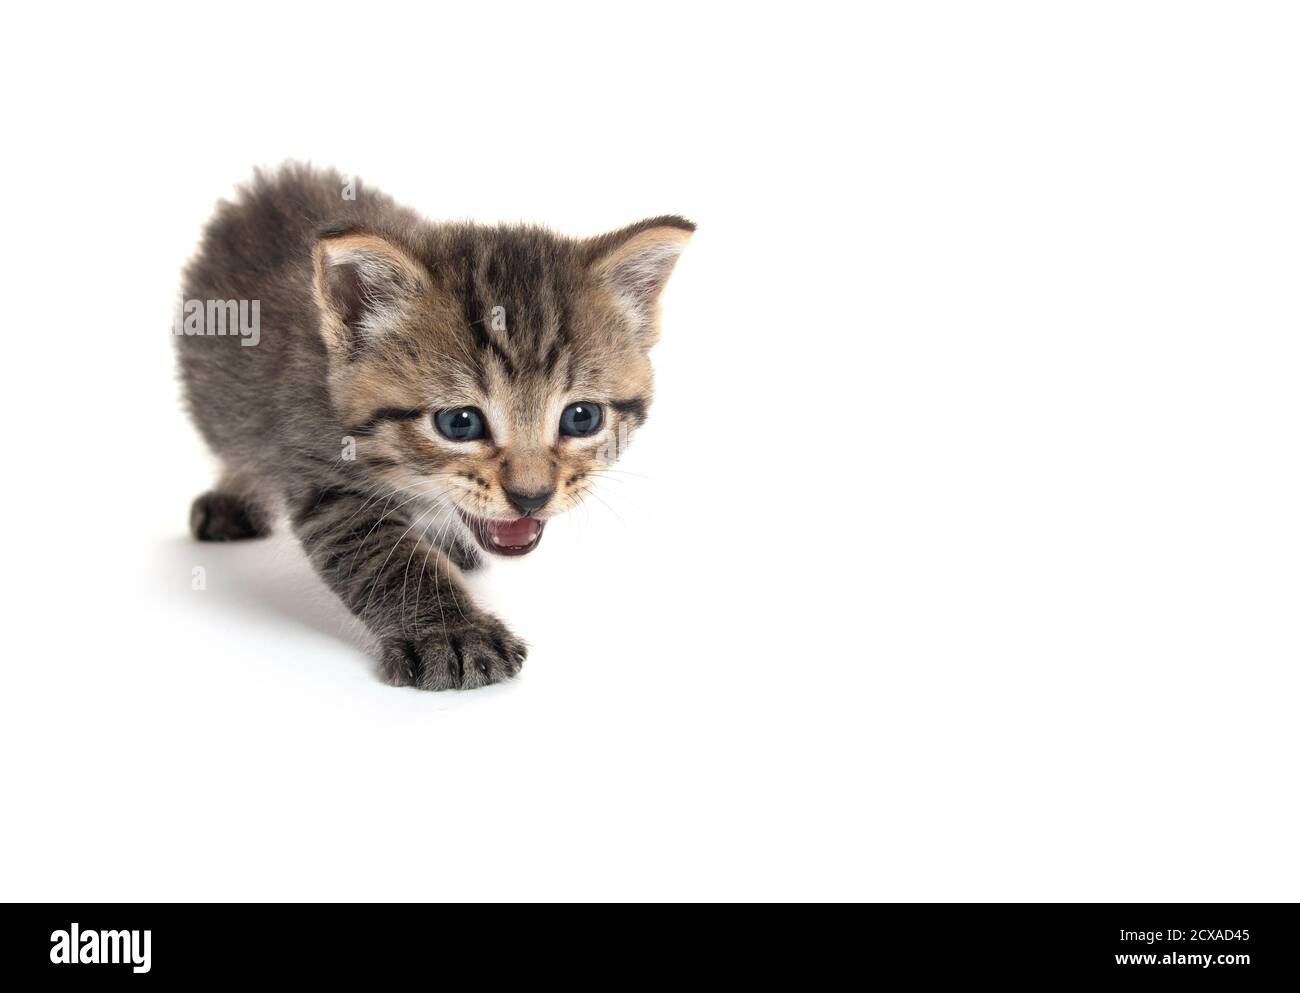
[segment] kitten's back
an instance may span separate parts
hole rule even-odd
[[[196,424],[214,451],[230,463],[283,470],[296,453],[323,443],[318,434],[295,436],[295,424],[327,424],[330,412],[325,393],[325,357],[316,330],[316,305],[311,292],[311,248],[320,231],[350,227],[386,228],[411,221],[386,195],[351,187],[339,172],[290,163],[276,171],[258,172],[233,200],[220,202],[182,279],[182,301],[235,301],[248,307],[256,300],[259,323],[256,345],[239,335],[178,335],[179,368],[188,407]]]

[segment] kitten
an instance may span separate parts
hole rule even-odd
[[[480,687],[515,675],[527,649],[499,620],[473,603],[459,576],[480,563],[480,552],[523,556],[538,546],[548,519],[576,505],[646,416],[653,392],[649,350],[658,336],[658,297],[695,225],[677,216],[656,217],[599,237],[575,241],[537,227],[431,223],[375,191],[359,189],[338,174],[292,165],[272,175],[259,173],[234,203],[221,203],[184,275],[182,328],[176,328],[181,376],[191,416],[225,469],[216,487],[193,502],[190,527],[200,541],[224,541],[265,536],[282,509],[318,574],[380,641],[382,673],[390,683],[435,689]],[[212,327],[214,314],[239,316],[239,328]]]

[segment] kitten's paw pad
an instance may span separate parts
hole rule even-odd
[[[195,538],[201,541],[229,541],[262,537],[270,533],[270,522],[260,508],[234,495],[213,491],[202,495],[195,500],[191,508],[190,527]]]
[[[473,620],[468,626],[441,631],[419,640],[393,638],[384,640],[382,651],[382,666],[385,677],[393,685],[415,687],[428,690],[471,689],[509,679],[520,671],[527,652],[525,644],[513,635],[495,618],[484,616]]]

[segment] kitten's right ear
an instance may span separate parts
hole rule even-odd
[[[427,271],[404,250],[383,238],[371,234],[349,233],[319,238],[313,253],[315,295],[322,314],[322,334],[328,349],[349,358],[367,346],[381,341],[399,326],[402,318],[416,301],[428,293],[431,285]]]
[[[657,335],[657,319],[658,299],[682,251],[695,229],[694,223],[675,215],[665,215],[640,222],[623,229],[588,241],[587,250],[593,272],[624,315],[630,325],[649,345]]]

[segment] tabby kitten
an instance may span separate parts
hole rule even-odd
[[[536,227],[430,223],[387,197],[350,183],[337,173],[287,165],[274,175],[259,173],[234,203],[221,203],[184,278],[178,343],[181,377],[192,418],[225,469],[214,489],[193,502],[190,527],[200,541],[222,541],[265,536],[282,510],[320,576],[380,640],[382,673],[390,683],[434,690],[483,686],[516,674],[527,649],[499,620],[473,603],[459,576],[480,563],[479,551],[522,556],[537,547],[548,519],[574,506],[646,416],[653,389],[648,352],[658,336],[658,297],[694,226],[678,216],[657,217],[599,237],[575,241]],[[213,328],[213,315],[239,315],[239,328]]]

